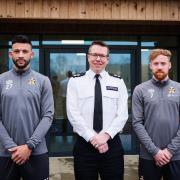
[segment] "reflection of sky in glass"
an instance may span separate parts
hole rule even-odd
[[[32,41],[31,40],[32,46],[38,46],[39,45],[39,41]],[[10,40],[8,44],[9,44],[10,47],[12,44],[12,42]]]
[[[61,43],[61,41],[52,41],[48,40],[50,41],[47,40],[46,41],[42,41],[42,44],[45,45],[60,45]]]
[[[148,49],[141,49],[141,58],[142,64],[148,65],[149,64],[149,60],[150,50]]]
[[[84,40],[84,43],[83,40],[73,40],[72,39],[72,43],[71,44],[71,40],[67,40],[67,42],[66,44],[66,40],[61,40],[63,41],[59,40],[55,41],[57,40],[45,40],[47,41],[42,41],[42,44],[47,45],[60,45],[64,44],[69,45],[80,45],[78,44],[85,45],[91,45],[92,41],[90,41]],[[135,41],[103,41],[108,45],[137,45],[137,42]],[[74,42],[77,41],[77,43]]]
[[[33,60],[32,58],[30,65],[31,63],[31,68],[36,71],[39,72],[39,49],[33,49],[34,55]],[[10,57],[9,60],[9,69],[11,69],[13,65],[13,63]]]
[[[128,54],[118,53],[120,54],[110,54],[110,58],[109,63],[106,69],[109,72],[120,75],[123,79],[124,80],[127,87],[130,93],[131,89],[131,71],[130,67],[131,59],[131,54],[129,53],[130,54],[126,53]]]
[[[137,42],[133,41],[135,42],[131,41],[106,41],[104,42],[108,45],[137,45]]]
[[[141,81],[143,82],[151,78],[151,72],[149,68],[149,61],[150,49],[141,49]]]
[[[141,42],[141,46],[142,46],[155,47],[157,43],[158,42]]]
[[[110,54],[110,59],[109,64],[119,64],[117,65],[122,64],[130,64],[131,54]]]
[[[81,72],[84,72],[86,69],[86,54],[80,53],[51,53],[50,56],[50,68],[51,76],[58,74],[63,75],[69,70],[71,70],[73,73],[74,74]]]

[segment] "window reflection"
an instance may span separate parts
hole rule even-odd
[[[69,79],[73,76],[72,71],[68,70],[66,73],[66,78],[60,81],[61,92],[62,104],[62,114],[64,121],[63,119],[62,128],[63,132],[62,132],[63,134],[67,133],[68,122],[66,110],[66,100],[67,86]]]
[[[71,154],[74,140],[73,131],[71,126],[67,118],[66,109],[66,97],[67,85],[69,80],[72,76],[74,74],[81,72],[85,72],[86,70],[86,54],[84,53],[50,53],[50,75],[53,91],[54,98],[55,114],[55,118],[52,126],[50,132],[50,138],[49,151],[55,153],[61,154],[67,153]],[[61,149],[58,147],[66,147],[65,149],[61,148]]]
[[[110,54],[110,58],[109,63],[107,67],[107,71],[108,71],[112,73],[120,75],[123,79],[124,80],[127,87],[130,92],[131,89],[131,78],[130,73],[131,75],[130,68],[131,58],[131,54],[127,53],[129,54],[123,54],[117,53],[119,54],[112,53],[114,54]]]
[[[77,36],[71,35],[58,35],[54,34],[56,35],[43,35],[42,42],[43,45],[61,45],[67,43],[65,44],[74,45],[78,45],[80,44],[85,45],[89,45],[95,40],[102,40],[108,44],[109,45],[135,45],[135,47],[138,43],[137,39],[137,36],[129,36],[117,35],[119,36],[111,35],[102,36],[98,35],[85,35],[81,34],[80,36],[76,35]]]
[[[129,114],[131,111],[131,54],[129,53],[120,53],[114,54],[116,53],[111,53],[109,63],[106,69],[109,72],[120,75],[124,81],[127,87],[128,91],[128,97],[129,95],[128,102],[128,110]],[[131,135],[132,131],[131,120],[131,114],[130,114],[129,115],[129,119],[125,126],[123,130],[123,134],[120,134],[120,135],[125,152],[127,153],[131,151],[132,145],[131,147],[132,141]]]
[[[0,74],[8,70],[7,62],[8,58],[8,49],[6,48],[2,49],[0,49]]]
[[[150,49],[141,49],[141,78],[142,82],[143,82],[151,78],[151,72],[149,68],[149,61]]]
[[[142,36],[141,39],[141,46],[152,47],[175,47],[179,44],[178,43],[177,37],[173,36]]]

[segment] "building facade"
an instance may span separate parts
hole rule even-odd
[[[172,61],[173,67],[170,75],[172,79],[176,80],[180,82],[180,73],[177,68],[180,68],[180,2],[176,0],[90,0],[16,0],[2,0],[0,3],[0,73],[6,71],[12,67],[12,63],[8,56],[8,51],[11,46],[10,41],[15,34],[27,34],[31,39],[33,43],[33,49],[35,53],[35,57],[32,63],[32,67],[37,71],[48,76],[52,83],[55,102],[55,118],[51,129],[47,137],[47,142],[51,156],[64,156],[72,154],[72,149],[75,138],[67,118],[65,106],[66,94],[66,87],[69,74],[74,74],[86,71],[88,66],[86,55],[89,46],[93,40],[104,40],[110,47],[110,61],[107,69],[109,72],[119,74],[124,79],[128,89],[129,99],[128,103],[129,107],[129,118],[123,131],[120,135],[122,139],[126,154],[136,154],[138,151],[138,143],[131,126],[131,96],[135,86],[151,77],[150,71],[148,67],[148,57],[151,49],[158,48],[166,48],[172,51]]]

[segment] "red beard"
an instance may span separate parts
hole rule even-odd
[[[158,72],[154,72],[153,74],[156,79],[160,81],[166,78],[167,76],[167,74],[161,71],[156,71]]]

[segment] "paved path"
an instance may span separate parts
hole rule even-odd
[[[50,180],[74,180],[73,169],[73,161],[72,157],[51,157],[50,160]],[[125,179],[123,180],[137,180],[138,160],[138,156],[134,155],[126,155],[125,158]]]

